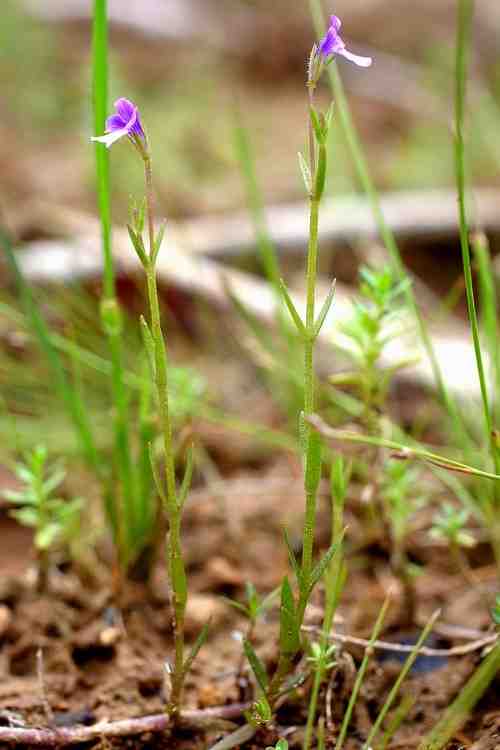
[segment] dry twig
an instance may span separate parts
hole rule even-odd
[[[499,640],[499,636],[496,632],[483,638],[473,642],[447,649],[439,649],[422,646],[419,652],[420,655],[435,657],[447,657],[462,656],[482,649],[495,643]],[[415,650],[415,645],[400,644],[377,640],[370,644],[369,640],[353,636],[337,633],[331,633],[328,639],[345,644],[356,645],[365,648],[371,646],[376,649],[403,653],[410,653]],[[303,626],[303,631],[321,634],[321,629],[315,626]]]
[[[169,714],[163,713],[135,719],[129,719],[118,721],[103,721],[91,726],[81,726],[66,728],[36,728],[0,727],[0,746],[13,745],[24,745],[28,747],[39,747],[54,748],[68,746],[105,738],[130,737],[150,733],[166,732],[171,726]],[[188,710],[181,713],[178,724],[193,729],[202,729],[210,727],[222,721],[226,722],[239,718],[249,708],[251,704],[234,704],[227,706],[217,707],[200,710]]]

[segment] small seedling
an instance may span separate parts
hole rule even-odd
[[[430,533],[432,538],[445,541],[451,546],[470,548],[475,546],[475,538],[466,529],[470,514],[468,510],[463,508],[458,508],[446,503],[438,513],[434,516],[433,523]]]
[[[50,469],[47,466],[47,449],[43,446],[39,446],[27,455],[24,463],[18,463],[15,467],[15,473],[24,486],[20,491],[9,490],[4,493],[4,497],[11,503],[19,507],[9,512],[19,523],[35,530],[34,543],[38,556],[38,586],[40,590],[45,590],[47,586],[51,551],[59,544],[69,541],[74,532],[75,524],[81,512],[82,502],[79,498],[69,501],[53,496],[54,492],[61,484],[65,476],[64,470],[56,466]]]
[[[353,385],[363,405],[362,421],[366,427],[378,430],[378,413],[384,410],[387,396],[393,377],[401,370],[408,366],[409,362],[405,360],[386,368],[382,363],[382,357],[388,344],[404,332],[407,326],[401,302],[403,295],[408,284],[407,281],[397,281],[394,271],[388,265],[377,271],[366,266],[360,270],[359,300],[354,303],[351,318],[339,327],[340,336],[339,343],[352,358],[355,366],[354,370],[331,378],[332,383]]]
[[[267,747],[266,750],[288,750],[289,746],[287,740],[283,739],[278,740],[278,741],[274,747],[270,746]]]

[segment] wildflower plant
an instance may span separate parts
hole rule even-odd
[[[158,492],[162,500],[164,511],[168,521],[167,557],[174,618],[174,664],[168,669],[171,683],[169,710],[174,717],[177,713],[180,705],[185,675],[207,635],[207,628],[203,630],[190,655],[185,660],[184,626],[187,597],[187,580],[181,542],[181,522],[184,505],[190,486],[193,468],[192,451],[188,457],[184,478],[179,489],[176,484],[175,465],[175,455],[169,391],[169,372],[167,343],[162,330],[159,298],[156,275],[156,265],[165,232],[165,224],[156,231],[154,215],[154,197],[151,149],[137,107],[129,100],[122,98],[115,103],[116,112],[107,119],[105,136],[96,136],[92,139],[108,148],[125,137],[132,145],[143,163],[145,176],[145,200],[132,208],[130,223],[128,227],[129,235],[146,277],[149,304],[150,324],[141,318],[145,349],[148,357],[151,377],[155,384],[161,429],[164,467],[164,479],[158,474],[154,457],[151,451],[151,463]]]
[[[303,409],[299,417],[299,430],[304,467],[304,485],[306,501],[304,529],[302,544],[302,560],[298,560],[286,536],[290,559],[297,587],[297,597],[287,576],[281,584],[279,654],[278,663],[274,674],[270,676],[249,642],[245,642],[245,652],[261,692],[249,715],[249,720],[257,724],[268,722],[272,716],[277,699],[288,689],[286,683],[298,655],[302,648],[301,628],[308,602],[315,587],[327,571],[338,546],[336,539],[324,557],[315,565],[313,560],[317,499],[318,490],[322,472],[322,449],[320,437],[311,427],[307,419],[314,414],[316,403],[316,389],[314,367],[315,344],[334,300],[335,286],[334,281],[320,311],[316,311],[316,289],[318,258],[318,236],[320,205],[324,194],[327,169],[327,143],[333,115],[332,105],[325,114],[315,108],[315,92],[323,71],[338,54],[366,68],[372,63],[368,58],[358,58],[347,51],[344,43],[338,34],[340,27],[340,20],[332,15],[330,28],[324,39],[313,47],[308,64],[306,85],[309,101],[308,140],[308,156],[299,154],[299,165],[310,202],[309,237],[306,267],[306,306],[305,321],[300,315],[284,282],[279,283],[282,296],[296,329],[303,351]]]
[[[69,542],[72,537],[82,509],[82,500],[78,498],[71,500],[63,499],[54,494],[65,478],[65,471],[59,466],[47,467],[48,454],[46,448],[40,445],[27,455],[24,462],[15,465],[15,474],[23,486],[21,490],[9,490],[4,492],[5,499],[17,508],[9,512],[20,524],[34,529],[34,544],[38,558],[38,588],[42,591],[47,588],[51,553],[57,546]]]

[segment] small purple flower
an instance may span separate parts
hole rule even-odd
[[[145,135],[140,120],[138,108],[129,100],[125,98],[120,98],[114,104],[116,112],[107,119],[105,135],[91,138],[91,141],[104,143],[108,149],[117,141],[121,138],[125,136],[132,138],[134,135],[144,139]]]
[[[332,56],[340,55],[361,67],[369,67],[372,63],[372,58],[360,56],[354,54],[347,50],[346,46],[339,34],[341,26],[341,20],[333,14],[330,18],[330,25],[325,36],[318,45],[317,53],[325,61]]]

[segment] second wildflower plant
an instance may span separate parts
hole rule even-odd
[[[315,106],[314,93],[325,67],[333,61],[335,55],[340,55],[362,67],[369,67],[371,58],[362,58],[349,52],[338,34],[342,22],[332,15],[330,27],[324,39],[313,46],[308,65],[307,84],[309,99],[308,142],[308,156],[299,154],[299,164],[310,203],[309,238],[306,267],[306,308],[305,321],[300,315],[284,282],[280,286],[283,298],[303,345],[303,409],[299,416],[299,429],[304,467],[305,515],[302,545],[302,560],[298,560],[287,539],[289,554],[299,594],[295,595],[288,577],[284,579],[281,589],[280,616],[280,652],[275,674],[269,678],[263,665],[249,643],[244,643],[247,656],[262,694],[254,705],[250,720],[258,724],[270,721],[277,700],[287,689],[287,680],[302,646],[301,630],[307,605],[315,587],[329,568],[341,540],[339,535],[323,558],[316,565],[313,558],[318,490],[322,474],[322,447],[319,435],[311,427],[308,420],[315,412],[315,389],[314,354],[316,342],[334,300],[335,286],[334,282],[319,312],[316,309],[316,288],[318,261],[318,239],[320,206],[325,188],[327,169],[327,145],[333,113],[333,106],[325,113],[318,112]]]
[[[149,325],[143,317],[141,323],[152,379],[155,383],[163,444],[163,455],[165,474],[163,480],[158,473],[154,456],[151,451],[151,464],[156,484],[168,522],[167,560],[171,587],[174,618],[174,664],[166,666],[170,685],[169,710],[173,716],[179,711],[185,675],[207,635],[207,627],[203,630],[190,655],[185,660],[184,626],[187,597],[187,581],[181,543],[181,521],[183,508],[190,486],[192,474],[192,453],[188,457],[185,475],[181,487],[177,488],[175,472],[175,457],[171,416],[169,403],[168,360],[168,349],[161,325],[160,306],[156,275],[157,258],[162,244],[165,226],[156,231],[154,216],[154,198],[151,149],[137,107],[127,99],[121,98],[115,103],[116,113],[107,119],[106,134],[92,139],[109,148],[120,139],[127,138],[141,158],[145,172],[145,200],[138,206],[134,207],[128,229],[131,241],[146,275],[150,318]]]

